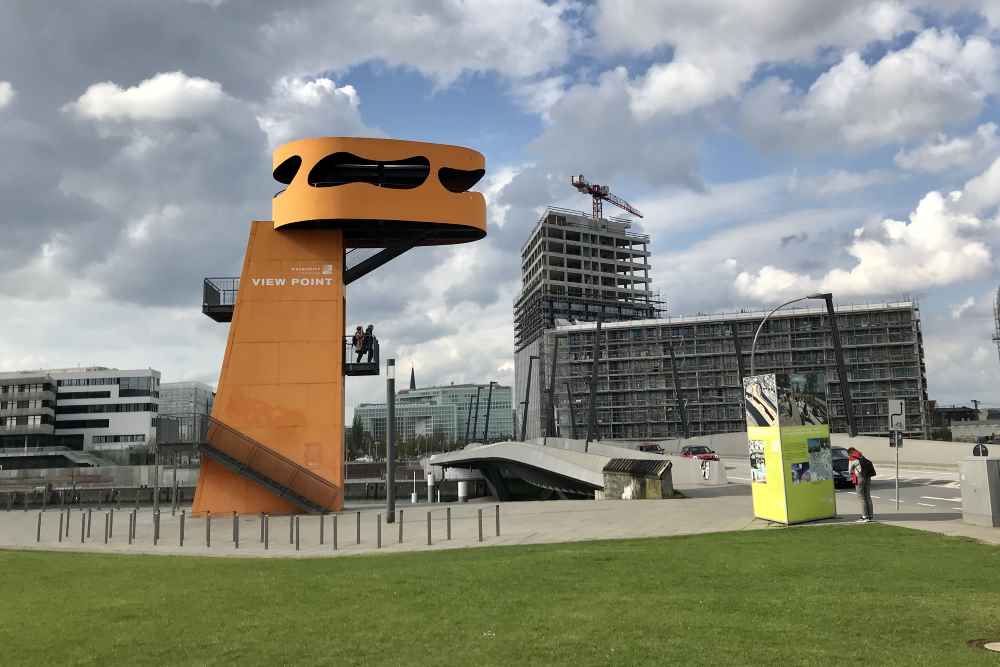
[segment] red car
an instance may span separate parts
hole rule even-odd
[[[718,454],[706,446],[686,446],[681,449],[681,456],[688,458],[697,458],[701,460],[718,461],[719,457]]]

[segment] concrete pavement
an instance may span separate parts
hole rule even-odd
[[[513,502],[500,504],[500,535],[496,535],[495,503],[482,501],[463,504],[398,504],[403,511],[403,541],[399,541],[398,524],[379,523],[380,504],[355,504],[337,515],[337,550],[333,549],[333,514],[323,520],[323,544],[320,544],[320,516],[299,516],[299,549],[295,547],[294,524],[288,515],[269,518],[267,550],[260,540],[260,516],[239,517],[240,548],[234,544],[232,514],[212,518],[211,547],[206,544],[206,518],[185,516],[185,545],[180,547],[180,514],[162,513],[159,544],[153,546],[152,513],[148,507],[139,510],[134,544],[128,544],[128,507],[114,513],[113,534],[104,545],[105,510],[90,511],[91,533],[81,541],[81,511],[74,508],[69,515],[69,534],[58,540],[59,509],[42,512],[41,540],[36,542],[39,511],[0,511],[0,548],[233,557],[314,557],[433,550],[463,547],[570,542],[585,540],[652,537],[772,528],[777,525],[753,517],[750,488],[745,460],[725,461],[732,483],[721,487],[691,487],[681,489],[687,498],[674,500]],[[893,478],[877,477],[872,489],[879,522],[1000,544],[1000,530],[962,524],[957,472],[910,469],[901,471],[901,509],[895,509]],[[818,523],[853,521],[858,517],[858,503],[852,490],[837,491],[838,519]],[[431,514],[431,546],[427,545],[427,513]],[[447,539],[447,513],[451,510],[451,540]],[[479,542],[479,511],[482,515],[483,542]]]

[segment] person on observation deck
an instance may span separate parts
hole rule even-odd
[[[373,332],[374,326],[373,324],[369,324],[363,335],[362,352],[367,354],[367,363],[372,363],[377,340]],[[358,359],[360,363],[361,354],[359,354]]]
[[[363,355],[364,331],[361,325],[358,325],[352,338],[352,346],[357,356],[356,363],[359,363]]]

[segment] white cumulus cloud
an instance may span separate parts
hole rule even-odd
[[[9,105],[13,100],[15,96],[15,91],[11,83],[7,81],[0,81],[0,109],[2,109]]]
[[[993,253],[988,236],[997,226],[980,217],[981,213],[996,205],[1000,196],[993,192],[989,196],[978,193],[988,189],[994,178],[1000,179],[1000,159],[995,174],[990,171],[967,183],[964,190],[945,194],[933,190],[923,197],[907,221],[884,219],[876,228],[875,234],[863,228],[857,230],[846,251],[856,262],[851,268],[834,268],[819,278],[768,264],[755,272],[742,271],[734,281],[739,294],[764,301],[775,301],[784,296],[819,289],[833,292],[841,297],[896,294],[943,286],[988,275],[993,267]]]
[[[987,98],[1000,90],[1000,50],[984,37],[972,36],[964,40],[952,31],[932,28],[920,33],[909,46],[889,53],[870,65],[858,51],[848,52],[839,62],[817,78],[805,93],[801,93],[787,80],[769,79],[749,92],[744,105],[744,117],[747,128],[760,143],[801,147],[826,146],[858,148],[902,142],[924,136],[941,128],[975,118],[981,111]]]
[[[352,85],[339,86],[327,77],[311,80],[295,77],[283,77],[276,82],[271,95],[258,112],[257,117],[258,124],[268,137],[269,144],[273,147],[293,139],[311,136],[350,135],[369,135],[378,133],[365,126],[360,113],[360,96]]]
[[[64,106],[64,110],[72,112],[80,117],[95,120],[109,120],[164,121],[201,116],[216,110],[226,97],[221,85],[217,82],[198,77],[192,77],[180,71],[157,74],[134,86],[124,89],[117,84],[109,81],[91,85],[77,100]]]
[[[932,139],[910,150],[900,150],[895,157],[895,164],[906,170],[935,173],[957,168],[968,167],[996,154],[1000,148],[1000,137],[997,132],[998,128],[997,123],[989,122],[978,126],[971,134],[960,136],[949,136],[941,132]]]
[[[738,95],[762,65],[779,62],[813,62],[828,50],[859,49],[872,42],[891,39],[907,31],[921,28],[921,18],[897,1],[850,0],[834,3],[812,3],[799,0],[662,0],[654,3],[641,0],[604,0],[598,3],[594,24],[599,46],[609,53],[652,54],[671,48],[671,61],[653,63],[644,74],[637,78],[629,92],[631,109],[642,119],[661,113],[680,114]]]

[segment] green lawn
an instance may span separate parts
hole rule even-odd
[[[306,560],[240,559],[0,552],[0,648],[3,664],[361,664],[426,665],[757,664],[830,664],[834,661],[910,665],[1000,665],[1000,655],[966,647],[967,639],[1000,638],[1000,549],[966,540],[879,525],[837,525],[667,538]]]

